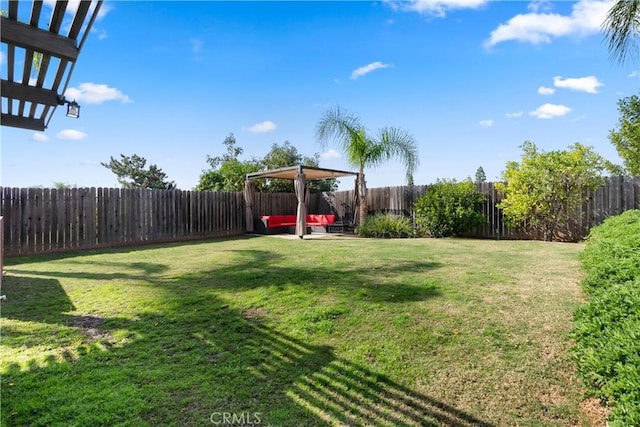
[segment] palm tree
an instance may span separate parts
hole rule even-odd
[[[640,34],[640,0],[618,0],[609,11],[605,20],[602,26],[611,56],[616,62],[623,63],[631,55],[635,55],[638,53],[636,44],[637,38]]]
[[[413,175],[419,163],[417,145],[415,139],[407,131],[392,127],[386,127],[379,130],[377,135],[372,138],[361,123],[358,117],[337,106],[323,114],[316,128],[316,137],[324,149],[330,140],[334,140],[345,155],[346,160],[353,166],[358,168],[359,174],[356,180],[355,194],[357,203],[359,207],[359,221],[362,222],[368,213],[366,198],[366,183],[364,169],[368,167],[375,167],[386,161],[396,158],[403,162],[406,169],[406,179],[409,184],[413,184]]]

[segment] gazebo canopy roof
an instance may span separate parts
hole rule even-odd
[[[294,166],[283,168],[260,172],[250,173],[246,175],[247,179],[268,178],[276,178],[294,180],[297,173],[301,172],[305,174],[306,181],[307,180],[328,179],[352,175],[358,175],[358,172],[343,171],[302,165]]]
[[[63,104],[65,100],[63,96],[81,49],[99,12],[103,0],[83,0],[78,2],[56,1],[51,12],[42,13],[44,1],[40,0],[32,1],[23,1],[9,0],[6,15],[1,17],[1,39],[4,49],[6,44],[6,57],[2,62],[1,96],[2,100],[1,125],[41,131],[45,130],[57,106]],[[71,18],[67,24],[69,14]]]

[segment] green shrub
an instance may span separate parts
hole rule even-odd
[[[587,274],[582,283],[585,291],[588,295],[588,302],[577,310],[572,336],[577,341],[572,350],[580,374],[589,388],[589,392],[605,401],[612,409],[609,421],[611,426],[640,425],[640,211],[634,210],[608,219],[590,232],[585,249],[581,255],[582,264]]]
[[[388,214],[375,214],[366,217],[363,223],[358,226],[357,232],[360,237],[387,238],[407,238],[413,236],[412,224],[410,219],[405,217]]]
[[[424,195],[418,198],[414,204],[417,225],[420,231],[434,237],[444,237],[461,234],[470,230],[474,227],[486,224],[486,220],[479,210],[485,196],[475,190],[475,185],[469,180],[458,183],[454,180],[439,180],[430,187]]]

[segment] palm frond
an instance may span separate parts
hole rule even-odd
[[[344,153],[346,159],[350,164],[359,168],[361,173],[367,167],[375,167],[393,158],[400,160],[405,165],[407,181],[412,182],[414,173],[419,163],[417,143],[408,132],[399,128],[390,127],[381,129],[376,138],[371,138],[364,127],[360,123],[359,118],[336,106],[323,114],[316,128],[316,137],[324,148],[328,142],[333,140],[337,142]]]
[[[361,158],[366,149],[366,142],[365,138],[366,132],[358,117],[337,106],[323,113],[316,127],[316,138],[324,149],[330,141],[335,141],[339,147],[345,154],[347,161],[354,166],[361,166]]]
[[[412,182],[414,174],[419,164],[418,151],[417,143],[412,135],[407,131],[403,129],[394,127],[387,127],[380,130],[378,138],[380,144],[383,148],[384,153],[383,157],[387,160],[393,158],[400,160],[405,166],[406,176],[407,182]]]
[[[637,56],[638,52],[637,40],[640,33],[640,0],[618,0],[609,11],[602,27],[606,39],[608,43],[608,49],[613,60],[622,64],[631,56]]]
[[[351,114],[346,110],[337,106],[326,111],[321,117],[316,127],[316,139],[321,143],[324,149],[329,141],[334,140],[344,147],[345,138],[350,142],[351,138],[356,137],[359,131],[362,130],[362,126],[359,122],[359,118]]]

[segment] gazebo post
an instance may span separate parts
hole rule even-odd
[[[1,290],[4,273],[3,267],[4,245],[4,220],[2,216],[0,216],[0,292]],[[6,298],[5,295],[0,295],[0,300],[4,300]]]
[[[251,180],[247,177],[245,181],[244,195],[245,203],[245,207],[246,229],[247,233],[254,233],[253,203],[254,197],[254,189]]]
[[[295,176],[294,183],[294,187],[298,202],[297,208],[296,229],[296,233],[301,240],[306,233],[306,218],[307,212],[305,200],[306,192],[306,176],[302,171],[302,167],[299,167],[298,171]]]

